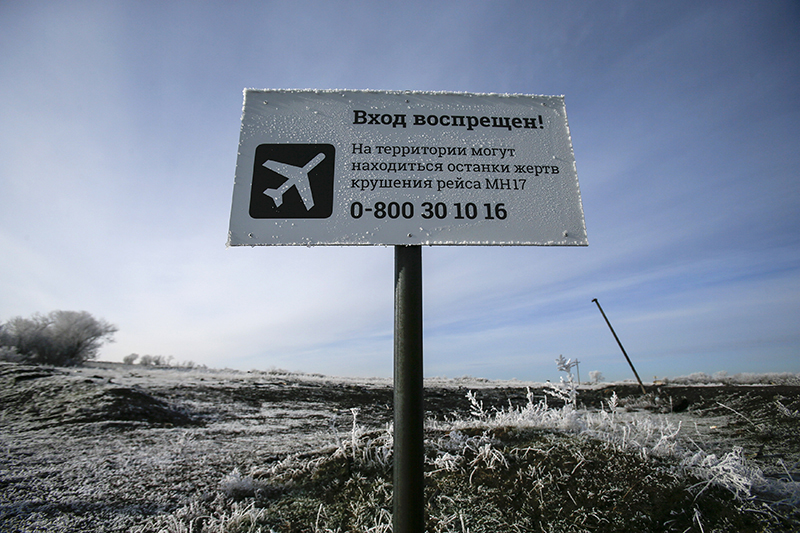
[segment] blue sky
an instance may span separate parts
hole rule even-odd
[[[388,376],[392,373],[393,255],[392,247],[226,248],[244,88],[452,91],[565,95],[589,240],[589,247],[427,247],[423,250],[426,375],[536,380],[559,379],[554,360],[559,354],[581,360],[582,378],[597,369],[610,379],[630,378],[630,371],[592,299],[600,301],[643,379],[695,372],[800,372],[800,5],[796,2],[159,2],[11,2],[0,5],[0,320],[58,309],[86,310],[119,326],[115,343],[104,346],[100,359],[117,360],[130,353],[168,355],[216,367],[267,369],[273,367],[334,375]]]

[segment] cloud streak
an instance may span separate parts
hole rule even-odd
[[[799,371],[800,192],[796,126],[800,121],[798,6],[794,2],[699,4],[493,2],[402,5],[246,2],[229,5],[52,2],[41,5],[4,3],[0,11],[0,275],[0,320],[58,309],[87,310],[120,326],[116,343],[104,347],[101,357],[118,361],[130,352],[169,355],[214,366],[290,369],[339,375],[391,375],[393,249],[380,247],[225,249],[243,88],[401,89],[565,94],[590,244],[587,248],[424,248],[426,374],[528,379],[558,379],[553,360],[562,353],[612,378],[628,377],[629,370],[591,299],[599,298],[643,377],[719,371]]]

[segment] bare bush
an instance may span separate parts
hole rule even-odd
[[[23,362],[23,357],[17,351],[15,347],[11,346],[0,345],[0,361],[13,362]],[[2,333],[0,330],[0,338],[2,338]]]
[[[59,366],[67,366],[78,365],[95,358],[100,347],[105,342],[112,342],[113,334],[117,331],[117,327],[103,320],[98,320],[86,311],[68,311],[58,310],[45,315],[35,314],[29,318],[14,317],[0,327],[0,358],[36,364],[45,364]]]
[[[139,364],[145,366],[170,366],[174,356],[152,355],[143,355],[139,360]]]

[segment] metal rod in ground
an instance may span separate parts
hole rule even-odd
[[[645,388],[642,382],[622,344],[614,330],[610,322],[599,303],[596,298],[591,301],[596,304],[606,322],[623,353],[635,376],[642,390],[643,394],[647,394]]]
[[[422,279],[421,246],[399,246],[395,247],[395,304],[394,327],[394,394],[393,533],[420,533],[425,531],[424,504],[424,438],[422,304]]]

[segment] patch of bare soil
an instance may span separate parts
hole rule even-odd
[[[48,368],[0,362],[0,532],[130,531],[145,524],[148,518],[168,513],[192,501],[212,501],[220,495],[220,481],[235,468],[248,469],[291,452],[318,449],[333,442],[335,432],[346,431],[353,418],[349,408],[362,405],[364,414],[376,423],[391,411],[391,391],[382,386],[375,388],[347,384],[335,385],[326,380],[230,372],[190,371],[97,364],[82,368]]]
[[[359,408],[358,422],[369,430],[382,430],[392,419],[392,390],[386,380],[336,380],[319,376],[156,369],[108,364],[66,369],[0,363],[0,531],[158,531],[176,520],[172,514],[190,509],[217,514],[232,503],[235,494],[221,487],[233,472],[273,472],[245,486],[245,502],[278,512],[283,505],[291,520],[268,525],[277,531],[311,531],[325,519],[333,532],[341,521],[332,502],[325,504],[329,515],[321,516],[319,503],[343,490],[390,494],[391,471],[360,471],[352,458],[313,452],[330,446],[348,434],[352,421],[351,408]],[[471,506],[496,505],[522,508],[530,523],[516,530],[617,531],[623,526],[642,531],[795,531],[797,526],[797,508],[764,508],[765,500],[743,504],[722,489],[710,488],[699,496],[688,489],[697,481],[677,476],[670,465],[615,451],[611,446],[582,437],[551,432],[495,432],[487,437],[504,457],[514,459],[503,475],[479,458],[481,447],[468,448],[453,476],[431,470],[428,483],[429,500]],[[643,397],[635,386],[581,389],[578,400],[587,408],[601,408],[614,391],[627,409],[671,413],[706,451],[728,452],[733,446],[742,446],[746,457],[770,476],[799,480],[800,388],[772,386],[744,387],[662,387]],[[431,420],[469,419],[471,406],[465,395],[471,384],[455,383],[426,387],[426,409]],[[483,382],[479,394],[487,410],[525,404],[528,391],[523,387],[494,387]],[[291,475],[272,468],[291,455],[307,453],[320,467],[315,478],[289,480]],[[436,525],[438,531],[462,531],[455,506],[435,515],[455,517],[453,523]],[[469,531],[502,531],[473,522]],[[431,431],[429,440],[457,438]],[[701,517],[695,514],[697,501],[705,501]],[[537,449],[553,452],[536,461]],[[463,489],[457,499],[450,490],[457,485]],[[552,478],[553,482],[537,485],[535,480]],[[201,532],[203,520],[191,522]]]

